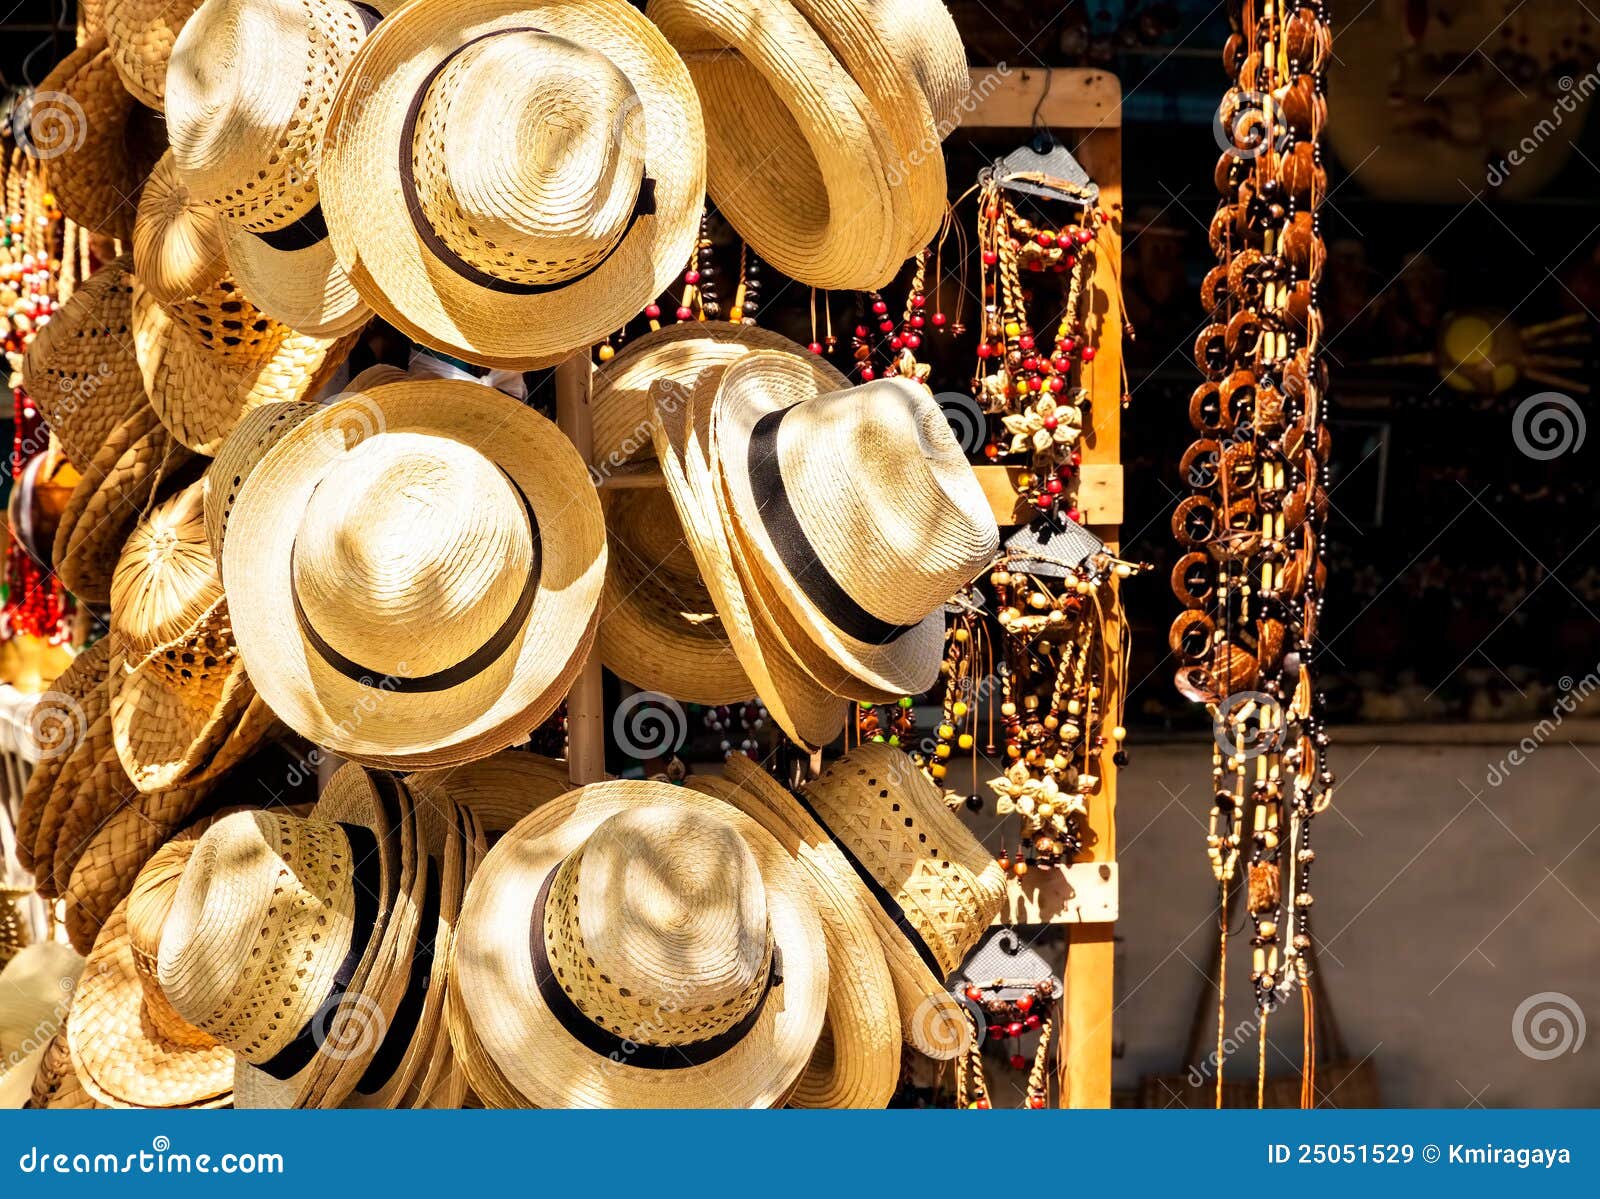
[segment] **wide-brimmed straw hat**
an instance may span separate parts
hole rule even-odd
[[[693,775],[689,785],[739,808],[779,840],[806,872],[822,923],[830,962],[827,1018],[819,1042],[788,1101],[790,1106],[812,1108],[881,1108],[887,1106],[899,1082],[902,1034],[894,987],[871,914],[873,899],[838,847],[787,790],[744,754],[735,752],[725,763],[726,778]]]
[[[165,147],[165,135],[159,115],[135,101],[119,77],[104,35],[96,35],[67,56],[41,83],[25,110],[29,146],[35,156],[50,161],[50,185],[63,215],[91,231],[126,241],[131,236],[140,188]]]
[[[616,782],[588,785],[534,811],[499,841],[483,862],[463,910],[453,961],[463,1038],[451,1033],[476,1091],[488,1104],[548,1107],[765,1107],[781,1103],[803,1070],[819,1036],[826,1005],[828,965],[822,928],[805,878],[783,847],[754,821],[724,803],[664,784]]]
[[[941,143],[956,121],[958,105],[969,85],[962,42],[944,5],[936,0],[768,0],[736,5],[710,0],[651,0],[646,12],[685,57],[706,111],[709,190],[715,203],[756,252],[788,276],[813,287],[867,290],[888,284],[903,263],[937,236],[947,189]]]
[[[686,67],[654,26],[623,0],[414,0],[386,18],[364,43],[345,73],[328,126],[318,178],[334,249],[363,298],[385,319],[426,345],[474,363],[518,369],[547,365],[619,328],[670,285],[696,244],[704,197],[704,135],[698,101]]]
[[[101,18],[113,62],[123,83],[131,94],[142,103],[158,112],[164,109],[165,82],[175,41],[187,22],[202,5],[202,0],[103,0]]]
[[[941,791],[908,756],[888,745],[869,743],[850,751],[803,788],[802,796],[812,816],[835,841],[876,900],[872,912],[895,985],[906,1042],[924,1054],[944,1060],[957,1056],[970,1040],[971,1027],[964,1009],[944,985],[1001,911],[1006,880],[995,859],[946,805]]]
[[[131,259],[126,254],[102,266],[83,283],[35,334],[23,361],[22,384],[67,457],[80,472],[88,468],[115,427],[135,411],[146,406],[145,394],[131,335],[132,288]]]
[[[203,516],[203,483],[200,479],[151,510],[130,533],[112,581],[110,635],[116,657],[110,675],[110,708],[114,743],[124,769],[140,792],[155,792],[181,784],[193,785],[221,774],[254,749],[271,726],[253,728],[254,742],[240,737],[242,717],[256,697],[235,644],[221,580],[205,534]]]
[[[785,355],[762,352],[747,356],[726,371],[714,405],[711,450],[725,488],[718,493],[757,570],[775,583],[777,593],[808,636],[870,689],[916,695],[934,686],[942,653],[945,602],[991,564],[1000,540],[989,503],[942,410],[925,387],[897,377],[819,396],[812,374]]]
[[[584,463],[554,423],[496,391],[461,381],[413,380],[372,388],[330,405],[286,432],[249,474],[228,518],[222,565],[235,636],[258,692],[287,724],[314,742],[353,760],[395,769],[459,764],[518,742],[553,712],[571,685],[591,644],[606,561],[603,517]]]
[[[208,291],[222,279],[227,270],[221,218],[215,210],[194,196],[178,176],[170,149],[154,167],[140,196],[133,234],[133,269],[141,286],[160,303],[172,304]],[[133,338],[124,332],[128,355],[133,358]],[[132,295],[129,286],[127,322],[131,328]]]
[[[309,819],[258,810],[229,816],[209,828],[196,846],[163,927],[158,956],[158,982],[175,1012],[237,1053],[234,1100],[239,1107],[337,1106],[361,1079],[380,1050],[405,990],[425,891],[416,820],[407,790],[392,777],[349,765],[332,778]]]
[[[174,49],[167,108],[169,133],[181,177],[198,198],[212,206],[223,227],[230,269],[247,296],[264,312],[302,333],[334,337],[359,327],[372,316],[336,259],[320,205],[317,175],[324,130],[340,78],[366,34],[395,0],[369,5],[340,0],[211,0],[188,22]]]
[[[176,440],[198,453],[211,455],[246,412],[264,403],[300,401],[315,396],[339,368],[358,334],[329,339],[298,333],[260,311],[242,293],[236,281],[227,274],[207,291],[166,306],[136,282],[133,297],[132,333],[149,401]]]
[[[611,550],[598,644],[602,662],[620,677],[641,688],[688,702],[726,704],[750,698],[756,692],[728,641],[698,567],[688,547],[670,495],[659,489],[602,489]],[[784,350],[811,365],[821,391],[847,387],[844,377],[823,358],[777,334],[758,327],[716,322],[685,322],[640,337],[596,373],[591,406],[594,423],[593,471],[602,479],[637,460],[655,457],[649,413],[654,402],[673,403],[676,396],[692,393],[707,408],[727,365],[754,349]]]
[[[708,456],[708,422],[692,394],[677,396],[671,404],[655,402],[651,413],[653,439],[670,495],[679,515],[683,532],[736,657],[774,721],[798,744],[814,750],[831,741],[842,730],[847,703],[824,688],[803,668],[774,626],[767,623],[740,579],[714,493],[717,487]]]
[[[116,906],[97,938],[75,992],[66,1030],[74,1068],[85,1091],[108,1107],[168,1108],[218,1106],[231,1102],[235,1066],[233,1052],[183,1020],[168,1003],[154,975],[160,933],[195,841],[177,838],[160,848],[142,869],[128,897]]]

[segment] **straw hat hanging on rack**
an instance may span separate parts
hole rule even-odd
[[[201,0],[103,0],[101,16],[113,63],[123,83],[131,94],[143,104],[159,112],[164,111],[164,94],[169,62],[176,37],[201,4]]]
[[[413,0],[382,22],[347,67],[328,125],[318,181],[336,254],[368,305],[419,342],[472,363],[517,369],[549,365],[619,328],[668,287],[694,248],[704,199],[705,145],[698,99],[685,66],[651,23],[622,0]]]
[[[687,61],[706,112],[709,192],[721,211],[761,257],[794,279],[818,288],[866,290],[882,286],[938,233],[947,194],[941,141],[955,123],[969,83],[962,41],[944,5],[936,0],[770,0],[734,5],[712,0],[651,0],[646,11]]]
[[[145,180],[165,147],[165,135],[159,115],[135,101],[119,78],[104,36],[96,36],[62,60],[40,85],[25,110],[29,143],[37,157],[49,160],[51,186],[63,215],[91,231],[124,240],[131,236],[138,196]]]
[[[535,809],[572,789],[567,763],[522,750],[506,750],[477,761],[442,770],[423,771],[407,776],[407,784],[420,799],[437,796],[436,803],[447,799],[470,811],[492,843]]]
[[[216,211],[195,197],[178,176],[170,149],[164,154],[151,173],[140,196],[133,234],[134,275],[146,291],[159,302],[170,305],[207,291],[221,281],[228,268],[224,248],[221,219]],[[124,334],[128,352],[132,357],[132,338]],[[128,300],[131,323],[131,290]]]
[[[906,379],[887,379],[819,395],[813,373],[784,355],[763,352],[747,356],[725,372],[713,409],[711,458],[718,463],[722,487],[716,493],[756,572],[767,578],[801,631],[869,689],[897,694],[918,694],[934,686],[942,653],[945,602],[990,565],[999,547],[998,530],[985,494],[939,406],[925,388]]]
[[[823,1025],[829,971],[822,928],[805,878],[783,847],[754,821],[719,801],[661,783],[619,782],[582,787],[532,812],[489,852],[467,898],[455,947],[452,1036],[478,1095],[493,1106],[584,1107],[761,1107],[781,1104],[805,1066]]]
[[[940,1059],[955,1058],[970,1040],[970,1025],[960,1002],[944,985],[998,915],[1005,895],[1005,878],[994,858],[947,806],[940,790],[907,755],[887,745],[868,743],[847,753],[801,790],[808,811],[840,848],[876,900],[872,912],[896,987],[906,1042],[926,1055]]]
[[[133,287],[130,256],[124,254],[94,272],[38,331],[27,350],[22,369],[23,385],[69,461],[81,472],[89,466],[115,427],[135,411],[146,406],[145,392],[130,334]]]
[[[348,758],[390,768],[420,768],[465,762],[518,742],[551,714],[569,689],[591,644],[606,562],[603,516],[585,465],[555,424],[497,391],[462,381],[409,380],[350,395],[289,429],[249,473],[228,516],[222,571],[238,645],[259,693],[287,724],[312,741]]]
[[[323,135],[340,78],[367,33],[396,0],[369,5],[339,0],[207,0],[177,40],[167,110],[169,132],[180,177],[193,194],[218,214],[230,269],[246,296],[264,312],[301,333],[332,338],[363,326],[372,315],[335,259],[321,207],[317,179]]]

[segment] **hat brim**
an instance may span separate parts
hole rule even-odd
[[[338,338],[358,331],[373,318],[373,310],[363,301],[345,271],[339,265],[330,239],[325,237],[300,249],[278,249],[257,235],[226,220],[222,223],[228,266],[246,296],[265,314],[303,335],[319,338]]]
[[[443,770],[422,771],[408,776],[406,782],[421,802],[438,795],[468,810],[491,843],[536,809],[573,789],[567,764],[529,752],[514,750],[500,752],[483,759]]]
[[[455,971],[461,983],[459,993],[480,1046],[515,1092],[536,1107],[664,1108],[771,1107],[782,1101],[809,1059],[825,1015],[828,968],[824,936],[806,880],[782,846],[753,820],[724,803],[665,784],[630,782],[591,784],[537,810],[507,834],[487,856],[469,894],[456,944]],[[782,956],[782,986],[771,995],[752,1028],[738,1043],[706,1064],[680,1069],[645,1069],[595,1053],[575,1040],[550,1011],[539,993],[528,943],[536,896],[545,879],[609,818],[643,805],[699,808],[734,823],[755,858],[763,879],[772,936]],[[474,1077],[473,1088],[489,1098]]]
[[[594,634],[607,557],[603,518],[592,482],[572,445],[552,422],[509,398],[473,383],[445,380],[413,380],[374,388],[323,409],[284,435],[246,478],[230,515],[222,558],[235,637],[257,691],[283,721],[315,743],[352,760],[396,770],[456,765],[520,742],[555,710],[581,669]],[[364,439],[388,432],[449,438],[474,449],[506,471],[526,498],[540,532],[540,576],[529,614],[506,650],[475,677],[445,690],[415,693],[379,685],[383,671],[374,671],[371,686],[335,670],[316,650],[296,617],[292,557],[300,519],[312,492]]]
[[[336,254],[359,293],[380,316],[428,346],[480,365],[517,369],[547,366],[619,329],[673,282],[695,246],[704,197],[705,141],[699,101],[687,69],[656,28],[634,9],[612,0],[415,0],[385,19],[362,44],[346,71],[329,118],[318,175],[323,208]],[[640,217],[601,266],[564,287],[535,294],[508,294],[471,282],[442,263],[426,246],[402,197],[400,150],[410,100],[447,56],[470,41],[499,30],[530,26],[600,51],[627,76],[648,115],[644,161],[655,186],[655,213]]]

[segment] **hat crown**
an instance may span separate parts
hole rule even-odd
[[[158,960],[161,931],[170,912],[185,868],[196,844],[194,840],[174,840],[160,847],[140,871],[126,902],[126,927],[134,970],[143,986],[143,1008],[145,1017],[170,1041],[180,1046],[202,1048],[215,1044],[214,1038],[189,1024],[180,1017],[160,989],[158,974]]]
[[[267,316],[245,297],[232,277],[225,275],[206,291],[161,307],[210,355],[230,364],[246,368],[263,364],[276,353],[290,334],[287,327]]]
[[[586,273],[606,258],[622,238],[637,207],[644,175],[645,111],[629,77],[602,53],[559,37],[532,30],[508,30],[464,47],[432,80],[422,98],[412,142],[413,170],[422,217],[457,257],[486,274],[518,284],[556,284]]]
[[[529,510],[509,478],[477,450],[447,437],[397,432],[371,436],[347,455],[343,469],[318,486],[303,511],[295,544],[293,585],[309,628],[338,654],[376,674],[405,678],[423,677],[458,664],[470,648],[487,643],[513,614],[537,561]]]
[[[135,661],[188,635],[223,595],[216,563],[204,534],[202,482],[197,481],[161,503],[137,524],[125,543],[112,579],[111,594],[114,607],[112,626],[117,650]]]
[[[655,1045],[687,1044],[725,1033],[752,1012],[767,987],[773,952],[764,887],[759,867],[741,835],[731,824],[700,811],[651,806],[612,816],[557,870],[545,908],[544,935],[556,978],[587,1018],[626,1040]]]

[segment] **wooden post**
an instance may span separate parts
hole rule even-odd
[[[605,773],[605,719],[603,703],[601,666],[597,650],[592,649],[567,698],[568,752],[569,778],[575,786],[601,781]],[[593,450],[591,396],[593,366],[586,348],[572,355],[556,367],[557,423],[574,445],[585,462],[590,462]]]

